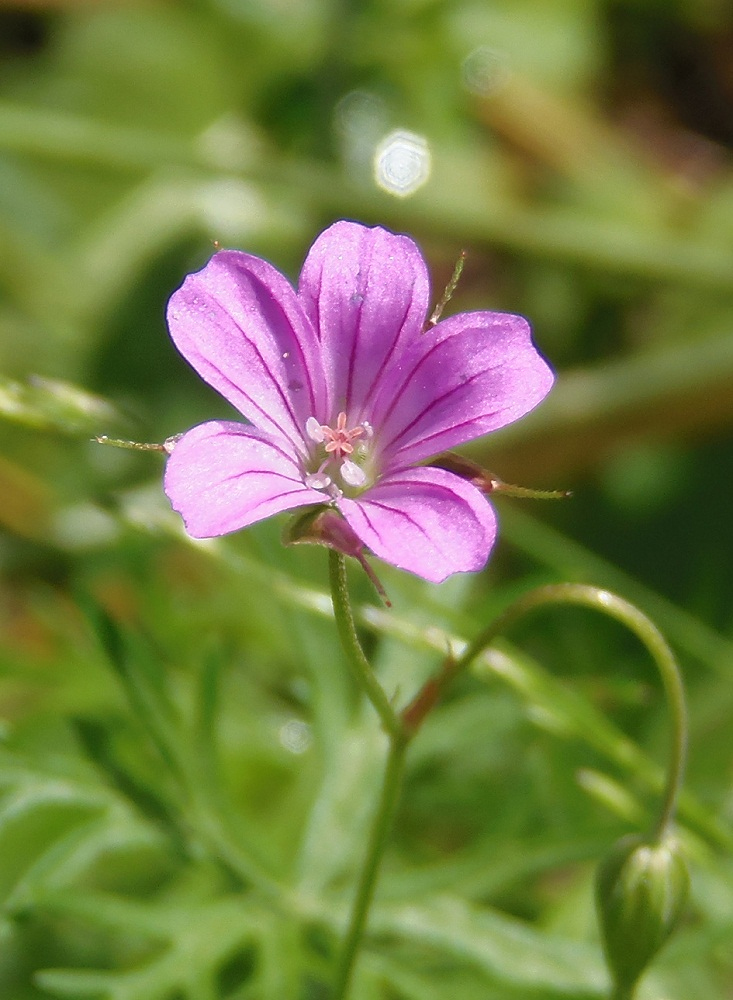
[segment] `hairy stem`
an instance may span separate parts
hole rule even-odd
[[[401,788],[405,756],[408,744],[407,740],[391,737],[388,758],[381,792],[370,833],[369,840],[354,901],[352,905],[347,932],[342,947],[333,996],[334,1000],[343,1000],[347,997],[363,937],[369,910],[373,898],[380,866]]]
[[[358,636],[348,593],[345,558],[341,553],[331,550],[329,554],[329,565],[332,599],[335,619],[340,640],[349,666],[356,681],[368,698],[380,717],[383,726],[391,739],[403,739],[403,729],[401,720],[392,707],[387,696],[376,678],[361,646]]]
[[[635,991],[634,987],[629,988],[614,986],[609,1000],[633,1000]]]
[[[359,641],[348,592],[346,573],[345,556],[332,550],[329,554],[330,579],[334,614],[341,643],[355,680],[366,695],[378,714],[389,739],[389,751],[380,796],[375,813],[341,952],[334,992],[334,1000],[346,1000],[360,949],[384,851],[401,788],[405,756],[409,742],[409,734],[401,718],[392,707],[387,696],[375,676]]]
[[[666,783],[659,816],[653,830],[653,839],[659,841],[672,821],[682,780],[687,748],[687,716],[683,685],[678,665],[667,643],[657,628],[638,608],[611,592],[591,586],[579,584],[557,584],[538,588],[526,594],[508,608],[470,644],[456,663],[456,672],[466,666],[488,646],[494,639],[527,613],[547,604],[576,604],[602,611],[622,623],[634,633],[649,651],[661,676],[671,717],[671,741]]]

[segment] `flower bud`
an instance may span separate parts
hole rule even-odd
[[[688,870],[673,838],[667,837],[657,843],[650,843],[643,836],[631,835],[621,839],[598,869],[596,876],[596,899],[607,962],[617,987],[630,990],[675,928],[687,901],[689,886]]]

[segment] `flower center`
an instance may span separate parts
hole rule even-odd
[[[335,427],[320,424],[316,417],[311,417],[307,420],[305,429],[308,437],[320,447],[314,449],[313,466],[305,478],[306,485],[318,490],[325,490],[335,498],[342,492],[333,479],[336,475],[345,486],[358,490],[365,486],[369,477],[362,466],[369,453],[367,442],[372,436],[372,429],[367,421],[348,429],[346,412],[342,411],[337,416]]]

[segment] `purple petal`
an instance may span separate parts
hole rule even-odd
[[[477,312],[455,315],[427,332],[405,356],[402,363],[382,385],[369,418],[377,434],[384,467],[409,465],[423,460],[513,422],[533,408],[545,397],[554,382],[551,370],[532,344],[529,325],[522,317],[503,313]]]
[[[166,465],[164,487],[173,508],[182,515],[188,534],[196,538],[212,537],[232,532],[277,513],[307,504],[323,503],[324,495],[305,487],[298,462],[287,452],[278,438],[239,423],[216,421],[198,425],[186,433],[175,445]]]
[[[365,403],[374,393],[383,371],[398,358],[403,346],[420,336],[426,317],[429,299],[429,279],[425,263],[417,246],[406,236],[393,234],[381,228],[369,228],[350,222],[337,222],[321,235],[310,250],[300,275],[299,296],[305,311],[321,338],[328,380],[333,390],[331,402],[334,410],[323,419],[333,419],[338,411],[346,411],[353,426],[366,416]]]
[[[320,346],[288,280],[265,261],[239,251],[223,251],[216,254],[202,270],[187,277],[181,288],[172,295],[168,308],[168,324],[174,344],[197,372],[256,426],[288,439],[295,450],[304,453],[304,429],[307,418],[324,410],[327,400]]]
[[[442,469],[421,467],[394,474],[384,479],[357,500],[339,499],[338,506],[351,527],[374,554],[401,569],[412,572],[437,584],[453,573],[477,571],[485,565],[496,535],[495,515],[487,500],[470,484]]]

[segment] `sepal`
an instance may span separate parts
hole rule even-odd
[[[306,509],[289,521],[283,533],[283,545],[310,544],[321,545],[341,553],[357,560],[362,567],[381,599],[387,607],[392,607],[383,586],[366,558],[366,547],[343,517],[333,508],[317,505]]]
[[[429,463],[432,466],[444,469],[471,483],[484,494],[494,494],[498,493],[510,496],[532,499],[563,499],[571,496],[570,491],[562,490],[540,490],[506,483],[468,458],[453,452],[447,452],[440,455]]]
[[[164,442],[160,443],[137,442],[131,440],[112,438],[106,435],[96,435],[92,440],[99,444],[106,445],[127,450],[150,451],[161,452],[170,455],[178,441],[184,434],[178,433],[167,438]]]

